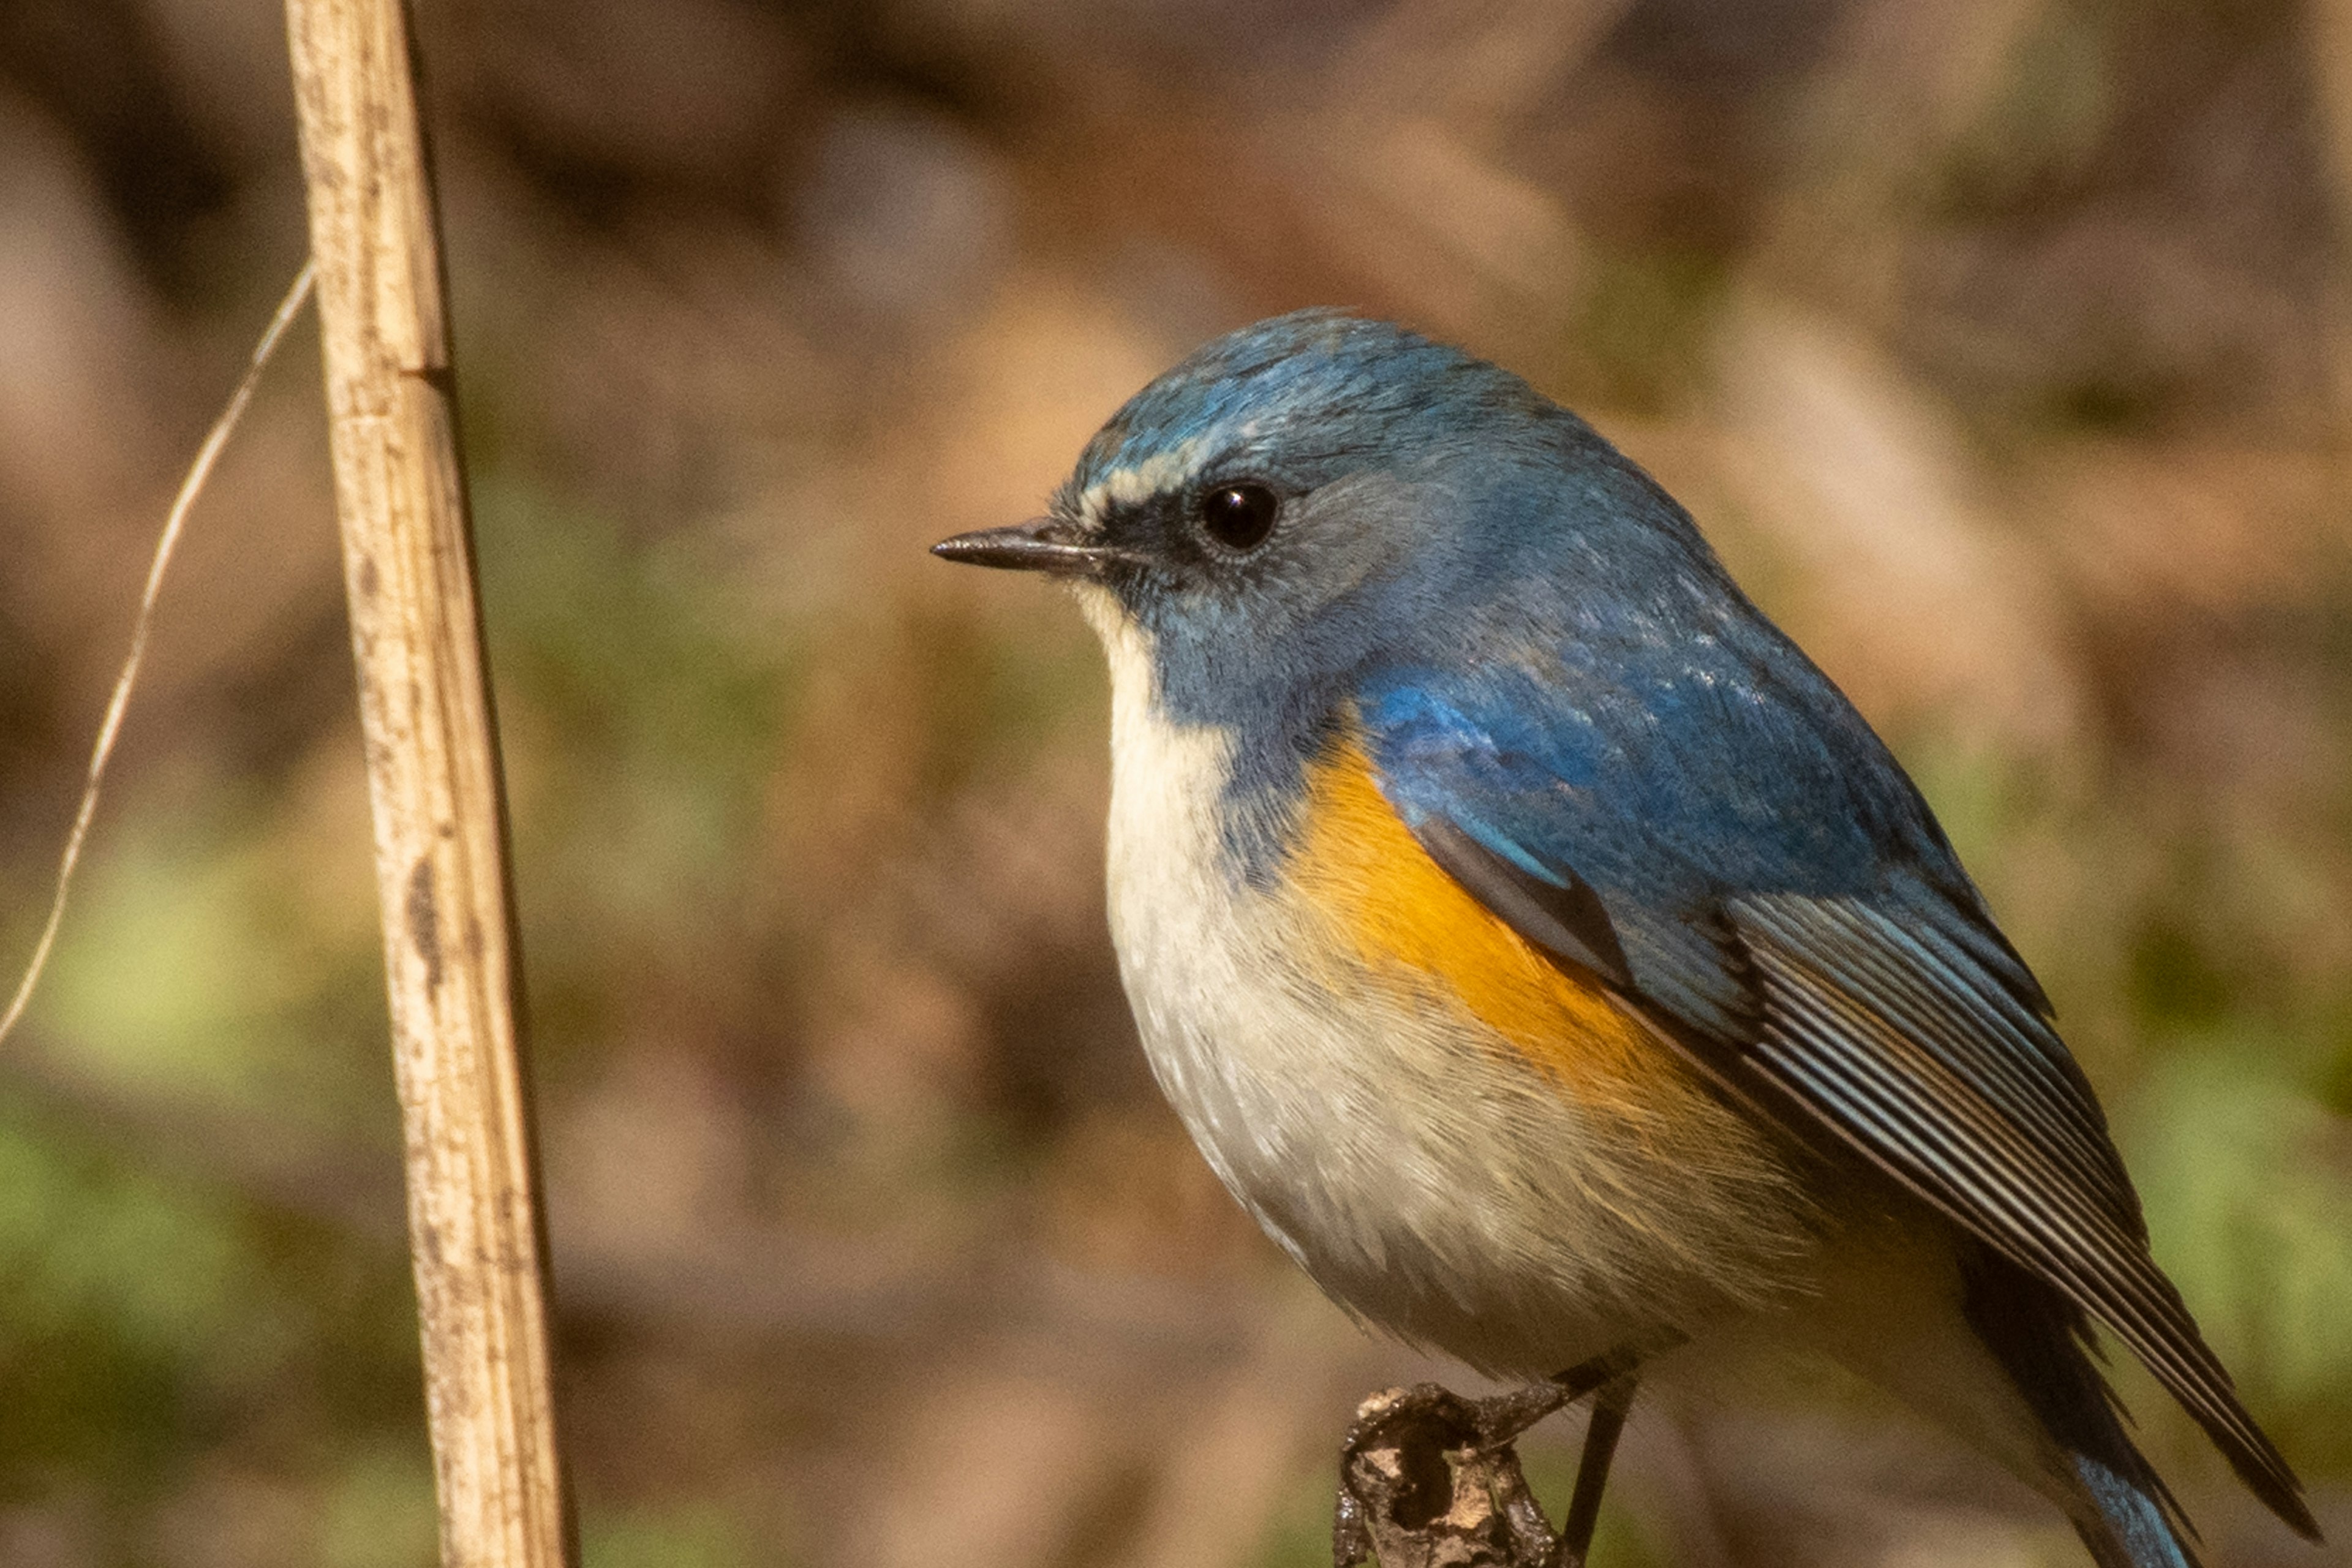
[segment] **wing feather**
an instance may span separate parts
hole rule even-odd
[[[1755,898],[1732,903],[1734,917],[1790,946],[1806,950],[1815,966],[1846,995],[1870,997],[1874,1013],[1894,1027],[1898,1037],[1922,1047],[2059,1160],[2136,1237],[2146,1238],[2139,1206],[2095,1101],[2048,1065],[2049,1026],[1921,943],[1880,910],[1853,900]]]
[[[2175,1289],[2149,1255],[2142,1214],[2092,1101],[2051,1102],[2052,1082],[2020,1078],[2021,1052],[2000,1049],[2001,1030],[1986,1030],[1984,1011],[2013,1027],[1982,981],[1916,961],[1883,913],[1853,900],[1765,894],[1730,900],[1727,913],[1753,963],[1764,998],[1764,1027],[1739,1055],[1747,1068],[1811,1106],[1877,1162],[1972,1234],[2047,1280],[2116,1332],[2207,1431],[2247,1483],[2289,1522],[2308,1533],[2315,1529],[2292,1470],[2251,1416]]]

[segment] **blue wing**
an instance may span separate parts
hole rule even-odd
[[[2257,1493],[2298,1529],[2313,1529],[2294,1475],[2244,1408],[2172,1286],[2150,1258],[2140,1208],[2088,1085],[2052,1027],[2047,1000],[1987,912],[1922,800],[1866,725],[1809,663],[1707,640],[1570,647],[1539,666],[1506,658],[1462,674],[1408,668],[1375,676],[1356,697],[1381,787],[1424,847],[1461,883],[1539,949],[1612,985],[1718,1081],[1809,1139],[1827,1132],[1885,1169],[1967,1230],[2109,1325],[2199,1420]]]

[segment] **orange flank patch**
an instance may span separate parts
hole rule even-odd
[[[1380,791],[1361,747],[1349,739],[1333,749],[1310,773],[1290,875],[1311,906],[1335,921],[1370,977],[1416,1002],[1456,1005],[1496,1031],[1519,1053],[1550,1069],[1583,1099],[1603,1101],[1649,1100],[1635,1086],[1670,1093],[1685,1075],[1678,1063],[1600,986],[1558,969],[1431,859]]]
[[[1329,924],[1328,943],[1302,942],[1293,960],[1321,952],[1332,967],[1324,984],[1374,1008],[1388,1007],[1490,1029],[1496,1056],[1528,1064],[1551,1082],[1574,1115],[1503,1130],[1495,1157],[1512,1160],[1517,1141],[1532,1136],[1574,1151],[1561,1174],[1584,1202],[1614,1218],[1620,1242],[1637,1234],[1653,1261],[1668,1257],[1736,1301],[1769,1300],[1790,1277],[1791,1263],[1812,1247],[1812,1211],[1764,1128],[1713,1093],[1691,1066],[1596,983],[1562,971],[1488,910],[1425,853],[1379,789],[1363,747],[1350,737],[1312,765],[1300,805],[1300,835],[1286,870],[1302,903]],[[1491,1075],[1465,1072],[1456,1079],[1465,1095],[1490,1095],[1498,1088]]]

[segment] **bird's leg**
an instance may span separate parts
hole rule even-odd
[[[1548,1568],[1584,1568],[1612,1462],[1638,1385],[1638,1373],[1630,1369],[1601,1387],[1590,1421],[1570,1508]]]

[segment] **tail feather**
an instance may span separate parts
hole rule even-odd
[[[2074,1499],[2072,1521],[2099,1568],[2200,1568],[2195,1532],[2174,1496],[2128,1437],[2116,1396],[2092,1359],[2089,1322],[2081,1310],[2045,1282],[1987,1249],[1966,1265],[1965,1312],[1976,1332],[2004,1367],[2041,1421],[2053,1447],[2062,1479]]]
[[[2068,1460],[2096,1518],[2076,1517],[2076,1528],[2099,1568],[2200,1568],[2198,1558],[2182,1539],[2186,1521],[2177,1524],[2178,1510],[2166,1493],[2161,1502],[2150,1491],[2087,1453],[2074,1452]],[[2138,1468],[2147,1471],[2143,1459]]]

